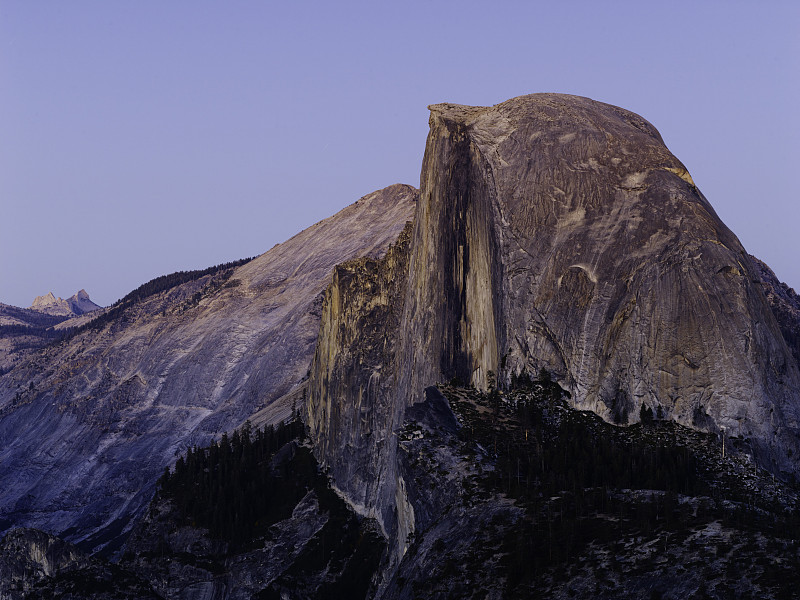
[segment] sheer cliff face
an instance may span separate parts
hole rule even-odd
[[[89,549],[120,540],[132,518],[150,499],[154,480],[190,445],[203,443],[241,424],[257,410],[267,407],[273,418],[288,418],[292,405],[279,399],[302,381],[310,366],[319,329],[322,295],[336,264],[359,257],[382,257],[413,214],[418,192],[410,186],[395,185],[367,196],[328,219],[318,223],[220,279],[208,275],[140,301],[97,332],[89,329],[63,343],[45,348],[0,378],[0,531],[11,524],[33,526],[63,535]]]
[[[397,480],[393,432],[402,416],[403,404],[396,402],[398,364],[397,359],[407,277],[408,255],[411,227],[410,222],[382,259],[363,258],[337,266],[323,304],[320,330],[309,383],[310,401],[306,406],[306,420],[321,464],[333,475],[334,484],[358,512],[376,518],[389,538],[393,535],[395,526],[394,507],[398,505],[394,497]]]
[[[420,195],[409,250],[406,288],[391,298],[392,320],[373,312],[374,304],[385,304],[385,282],[378,296],[366,286],[336,284],[329,290],[326,305],[344,306],[341,295],[359,300],[350,310],[326,308],[312,381],[309,419],[321,458],[346,496],[369,512],[390,515],[397,501],[397,529],[413,532],[413,507],[406,505],[402,473],[394,461],[392,427],[400,427],[403,407],[421,399],[423,387],[455,377],[485,389],[493,371],[499,381],[508,381],[513,372],[547,370],[570,392],[573,404],[621,424],[637,421],[643,404],[671,419],[698,428],[748,438],[759,460],[773,468],[794,470],[798,454],[800,374],[762,291],[753,262],[692,181],[685,167],[669,152],[655,128],[634,113],[580,97],[544,94],[517,98],[490,108],[441,104],[431,106],[430,129],[422,170]],[[386,338],[384,355],[360,361],[359,339],[331,334],[357,325],[371,341]],[[335,357],[349,357],[347,374],[336,373]],[[353,472],[364,467],[371,477],[363,482]],[[346,465],[339,464],[343,448],[348,456]],[[365,444],[359,430],[374,441]]]
[[[484,388],[490,369],[506,380],[513,371],[548,369],[571,391],[574,404],[620,423],[636,421],[642,403],[682,423],[752,438],[781,468],[791,464],[790,449],[796,457],[800,376],[761,290],[752,260],[696,187],[684,166],[668,151],[655,128],[631,112],[583,98],[544,94],[518,98],[487,109],[444,104],[431,106],[430,132],[422,171],[421,192],[412,251],[406,333],[413,342],[406,345],[407,393],[416,394],[425,384],[457,375]]]

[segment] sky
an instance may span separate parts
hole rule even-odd
[[[259,254],[371,192],[394,183],[418,184],[428,125],[427,105],[442,102],[489,106],[528,92],[561,92],[585,96],[632,110],[656,125],[670,150],[686,165],[695,182],[748,251],[767,262],[781,279],[800,291],[796,233],[800,220],[794,175],[800,167],[800,3],[793,1],[739,2],[504,2],[396,2],[148,1],[125,2],[0,0],[0,302],[23,307],[48,291],[65,298],[84,287],[96,303],[107,306],[147,280],[175,271],[196,269]]]

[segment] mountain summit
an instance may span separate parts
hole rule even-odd
[[[30,309],[56,316],[67,316],[69,317],[82,315],[100,308],[100,306],[91,301],[88,293],[83,288],[81,290],[66,300],[56,296],[51,292],[45,295],[36,297],[30,307]]]
[[[668,150],[656,128],[633,112],[585,98],[558,94],[534,94],[485,108],[442,103],[430,106],[430,127],[421,174],[420,199],[406,253],[367,269],[358,264],[340,266],[328,291],[311,379],[307,419],[318,456],[343,494],[366,514],[375,516],[402,556],[419,511],[395,454],[406,407],[422,400],[425,386],[454,380],[485,390],[506,386],[519,375],[546,372],[569,393],[572,407],[592,411],[612,423],[629,426],[648,413],[706,432],[743,439],[758,463],[774,471],[796,472],[800,450],[800,372],[763,290],[757,267],[696,186],[684,165]]]

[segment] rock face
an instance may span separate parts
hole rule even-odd
[[[75,547],[41,531],[21,528],[10,532],[0,542],[0,556],[4,559],[0,563],[0,579],[6,587],[19,587],[24,582],[32,583],[45,577],[51,577],[64,570],[85,568],[92,560]],[[8,588],[4,592],[9,593]]]
[[[66,300],[57,297],[51,292],[43,296],[39,296],[35,298],[30,308],[47,314],[71,317],[85,314],[101,308],[100,306],[91,301],[87,292],[82,289],[74,295]]]
[[[405,258],[359,268],[347,267],[347,277],[337,276],[327,292],[311,383],[307,419],[322,463],[328,465],[338,489],[362,512],[375,516],[398,541],[398,557],[404,552],[403,533],[414,530],[414,508],[408,504],[405,482],[397,465],[395,429],[401,425],[403,408],[420,399],[425,386],[456,378],[486,390],[494,375],[502,385],[523,370],[534,374],[544,367],[571,395],[572,404],[620,424],[637,422],[642,405],[684,425],[747,439],[760,464],[795,473],[799,454],[800,371],[764,294],[755,264],[694,184],[685,167],[668,151],[655,127],[633,113],[585,98],[537,93],[487,108],[433,104],[413,232]],[[393,272],[406,260],[408,273]]]
[[[73,600],[89,599],[96,600],[132,598],[139,600],[160,598],[147,583],[142,582],[137,577],[103,561],[89,556],[76,547],[46,533],[32,529],[21,528],[10,531],[0,542],[0,597],[7,600],[69,598]]]
[[[791,288],[786,283],[780,282],[774,273],[766,264],[755,257],[750,256],[760,277],[762,288],[780,328],[784,338],[796,361],[800,366],[800,296]]]
[[[430,327],[438,327],[431,344],[409,352],[408,391],[417,392],[421,380],[458,376],[485,388],[490,369],[506,380],[514,370],[547,368],[572,392],[574,404],[617,422],[633,422],[640,405],[661,406],[671,418],[690,425],[696,412],[707,413],[718,426],[726,426],[731,434],[771,440],[773,432],[768,420],[794,428],[773,459],[786,466],[786,443],[796,439],[800,381],[797,368],[757,282],[759,278],[748,255],[694,185],[684,166],[668,151],[655,128],[633,113],[586,99],[551,95],[535,95],[512,100],[489,109],[442,105],[431,106],[431,128],[423,171],[422,196],[414,239],[408,318],[418,335]],[[454,230],[452,249],[434,242],[447,230]]]
[[[333,483],[360,514],[376,518],[388,538],[398,538],[400,552],[413,524],[409,520],[401,518],[398,533],[395,512],[408,505],[394,497],[397,478],[394,468],[396,445],[392,441],[392,432],[402,418],[403,405],[394,401],[399,367],[396,361],[399,351],[398,342],[402,337],[403,303],[397,301],[405,294],[411,223],[382,259],[361,259],[337,266],[323,303],[320,330],[310,378],[310,401],[306,406],[306,419],[319,461],[333,475]]]
[[[110,311],[66,341],[34,353],[0,378],[0,530],[20,524],[58,533],[87,550],[115,549],[128,532],[131,520],[150,500],[155,480],[187,446],[207,443],[211,438],[242,424],[255,411],[270,406],[301,383],[309,368],[319,328],[321,296],[336,264],[358,257],[381,257],[412,216],[418,192],[410,186],[395,185],[367,196],[332,217],[313,226],[244,265],[195,279],[143,298],[113,315]]]

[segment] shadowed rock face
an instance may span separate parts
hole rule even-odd
[[[786,283],[780,282],[771,269],[765,263],[754,257],[750,256],[760,277],[762,288],[786,342],[798,365],[800,365],[800,296],[791,288]]]
[[[655,127],[631,112],[581,97],[537,93],[487,108],[442,104],[431,106],[430,129],[422,170],[420,195],[409,250],[405,289],[389,300],[397,320],[371,319],[372,306],[386,302],[384,290],[371,297],[370,285],[331,285],[326,303],[345,305],[344,296],[364,310],[325,311],[316,360],[329,368],[313,370],[308,418],[323,463],[330,465],[333,479],[355,505],[382,520],[385,531],[414,531],[414,517],[395,458],[393,430],[401,424],[403,408],[421,399],[424,387],[456,377],[485,389],[492,370],[502,383],[525,368],[531,374],[544,367],[570,392],[573,404],[621,424],[638,421],[641,404],[689,426],[748,438],[760,462],[776,470],[797,471],[800,372],[766,300],[753,262],[694,184],[685,167],[668,151]],[[390,323],[382,335],[398,337],[386,357],[352,361],[361,351],[352,337],[324,335],[356,327],[370,332],[369,340],[381,339],[381,323]],[[329,442],[348,428],[354,441],[363,425],[375,423],[377,414],[384,427],[367,429],[372,445],[353,441],[346,467],[336,461],[342,446]],[[378,485],[365,485],[352,473],[359,469],[381,474]],[[346,375],[330,373],[331,359],[339,356],[349,365]],[[373,385],[379,372],[380,390]]]
[[[139,600],[157,599],[161,597],[154,593],[149,584],[109,563],[87,555],[75,546],[38,530],[21,528],[11,531],[0,540],[0,597],[7,600],[70,598],[76,600],[87,598],[97,600],[129,598]]]
[[[234,271],[206,276],[143,299],[97,331],[88,328],[64,343],[41,350],[0,378],[0,531],[13,524],[31,526],[57,533],[87,549],[112,548],[123,538],[132,518],[149,502],[155,480],[189,445],[207,443],[211,438],[242,424],[255,411],[270,406],[300,383],[308,371],[319,329],[321,294],[329,282],[334,265],[361,256],[381,257],[412,215],[418,192],[410,186],[395,185],[367,196],[332,217],[309,228]],[[274,419],[289,417],[292,401],[270,413]]]

